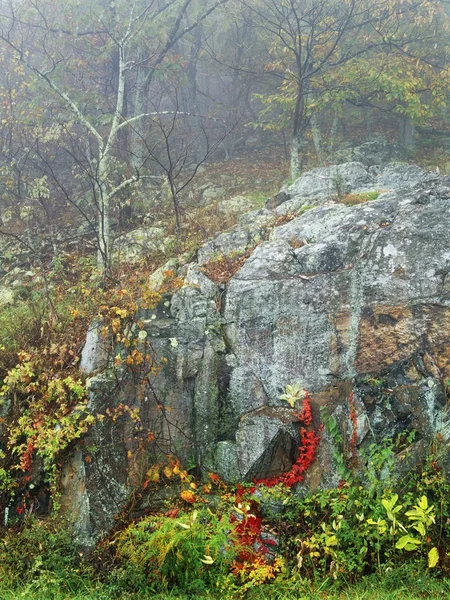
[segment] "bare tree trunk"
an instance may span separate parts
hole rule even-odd
[[[373,133],[373,119],[372,110],[366,106],[364,106],[362,110],[363,112],[363,118],[366,125],[366,129],[367,135],[368,138],[372,137]]]
[[[145,122],[143,119],[135,122],[130,133],[130,162],[133,169],[137,170],[141,169],[144,161],[144,149],[145,145],[143,142],[145,135]],[[146,88],[146,75],[142,67],[137,67],[135,86],[136,85],[133,111],[135,115],[143,114],[147,112],[147,105],[145,101],[146,96],[145,92]]]
[[[322,144],[322,139],[321,134],[320,125],[317,113],[313,113],[311,117],[311,127],[314,145],[318,160],[320,165],[323,165],[325,161],[324,158],[324,154]]]
[[[330,129],[328,143],[328,152],[332,152],[333,151],[337,136],[339,123],[339,119],[336,113],[335,113],[333,117],[333,120]]]
[[[300,175],[301,170],[299,158],[299,154],[302,144],[304,121],[304,112],[306,95],[301,75],[303,67],[299,58],[297,55],[296,59],[297,63],[297,71],[299,75],[297,94],[296,103],[293,118],[292,136],[290,154],[290,176],[292,181],[295,181]]]
[[[110,264],[110,246],[111,242],[110,221],[110,208],[106,193],[101,188],[99,191],[101,198],[99,206],[98,219],[98,242],[97,265],[100,270],[105,271],[107,270]]]
[[[295,181],[300,175],[301,170],[300,167],[299,153],[301,146],[300,136],[297,135],[292,138],[290,150],[290,177],[292,181]]]
[[[399,144],[404,150],[413,148],[415,144],[414,137],[414,126],[409,116],[401,116],[399,124]]]

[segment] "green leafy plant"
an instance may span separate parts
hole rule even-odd
[[[429,506],[427,497],[423,495],[410,510],[405,511],[402,516],[408,520],[403,524],[399,519],[404,505],[397,503],[399,496],[395,494],[387,498],[382,498],[382,504],[386,512],[387,517],[390,522],[389,528],[385,520],[379,520],[367,519],[367,524],[376,526],[379,535],[382,536],[389,534],[394,542],[396,550],[404,550],[410,552],[416,551],[427,544],[426,539],[428,528],[436,522],[434,506]],[[432,547],[428,553],[428,568],[435,567],[439,559],[439,554],[436,547]],[[411,532],[413,529],[415,533]]]
[[[348,464],[349,457],[344,453],[344,436],[337,421],[333,416],[329,414],[326,407],[322,407],[320,413],[322,422],[333,444],[332,453],[334,466],[337,473],[341,480],[346,481],[353,481],[353,473]]]
[[[29,517],[23,523],[20,529],[12,529],[5,531],[0,544],[0,582],[8,584],[12,589],[19,580],[22,584],[51,579],[60,581],[60,585],[65,587],[71,583],[75,586],[82,572],[89,573],[88,565],[83,565],[82,558],[72,538],[72,529],[69,523],[59,520],[59,522],[51,520],[44,521]]]
[[[331,182],[331,187],[330,194],[332,199],[338,201],[342,199],[348,191],[347,185],[344,177],[340,171],[336,169],[332,177]]]
[[[201,509],[186,513],[178,513],[176,517],[167,517],[161,516],[149,517],[131,525],[116,537],[118,559],[124,564],[129,564],[146,576],[149,581],[158,582],[162,590],[172,586],[187,588],[194,586],[198,589],[203,589],[225,577],[237,552],[233,542],[234,537],[232,524],[226,514],[218,514],[209,509]]]

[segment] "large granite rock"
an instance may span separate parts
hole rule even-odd
[[[375,166],[369,167],[360,162],[350,162],[341,164],[318,168],[304,174],[289,186],[283,188],[278,196],[276,213],[281,215],[297,210],[306,204],[314,205],[340,201],[348,193],[358,194],[373,191],[383,192],[402,189],[423,188],[436,182],[440,178],[436,173],[428,172],[417,166],[398,163],[389,164],[383,167]]]
[[[242,215],[239,220],[238,225],[234,227],[230,230],[221,234],[214,239],[206,243],[199,249],[197,261],[199,265],[203,265],[213,258],[219,255],[231,255],[242,252],[253,247],[257,244],[262,241],[267,232],[268,227],[274,222],[274,214],[269,210],[261,209]]]
[[[375,136],[359,146],[341,148],[332,155],[330,162],[337,163],[343,163],[351,161],[357,161],[369,166],[379,165],[380,166],[389,163],[395,156],[399,154],[399,149],[385,138],[381,136]]]
[[[12,304],[14,301],[14,293],[13,289],[10,288],[5,286],[0,286],[0,307],[8,304]]]
[[[107,370],[91,379],[90,410],[95,414],[123,404],[140,410],[140,431],[125,414],[115,421],[105,419],[94,426],[85,443],[85,454],[75,454],[65,467],[63,497],[77,519],[80,539],[89,545],[114,526],[114,518],[142,482],[149,464],[170,454],[197,465],[202,472],[213,470],[229,481],[245,480],[283,472],[293,462],[298,441],[297,415],[280,397],[286,385],[296,382],[311,392],[316,425],[320,406],[326,406],[344,430],[349,427],[348,395],[353,391],[358,445],[370,444],[412,429],[417,432],[413,456],[420,460],[429,441],[438,433],[444,442],[450,441],[450,421],[447,417],[445,382],[450,376],[450,191],[445,178],[438,181],[421,171],[395,167],[391,179],[379,179],[388,190],[377,200],[351,207],[332,202],[317,207],[273,230],[270,239],[258,245],[242,268],[231,279],[224,294],[193,264],[186,269],[184,288],[169,296],[154,310],[140,314],[160,370],[146,385],[125,374]],[[309,473],[305,486],[330,485],[338,481],[332,460],[333,440],[323,433],[318,459]],[[345,171],[354,174],[358,186],[370,183],[363,166],[354,164]],[[395,189],[403,175],[412,185]],[[157,443],[142,434],[149,431],[155,432]]]
[[[365,189],[369,187],[373,189],[374,178],[364,165],[358,162],[351,162],[340,165],[334,165],[330,167],[320,167],[304,174],[288,187],[286,191],[292,197],[313,198],[317,198],[321,201],[333,200],[338,196],[356,190]]]

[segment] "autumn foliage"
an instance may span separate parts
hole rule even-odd
[[[317,446],[320,440],[320,434],[321,428],[318,433],[311,428],[312,421],[311,402],[308,392],[306,392],[304,397],[302,409],[297,415],[299,421],[301,425],[299,430],[300,440],[300,444],[298,448],[298,456],[294,463],[289,471],[278,476],[265,479],[261,479],[256,482],[259,484],[263,484],[268,487],[272,487],[279,484],[291,487],[296,484],[304,481],[305,474],[315,459]]]

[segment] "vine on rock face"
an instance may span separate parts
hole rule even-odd
[[[101,323],[99,341],[102,357],[98,369],[113,367],[117,390],[127,377],[146,384],[162,367],[156,361],[141,318],[142,310],[153,309],[161,300],[161,294],[178,288],[182,284],[173,272],[164,273],[164,280],[158,293],[149,287],[144,272],[119,276],[107,285],[99,287],[97,274],[90,265],[66,256],[66,264],[48,274],[52,282],[51,295],[43,300],[35,284],[30,284],[30,308],[24,303],[4,314],[17,315],[13,332],[8,339],[8,349],[0,345],[0,405],[5,407],[1,422],[5,446],[0,453],[0,510],[13,507],[19,515],[28,506],[40,505],[42,512],[58,507],[60,470],[67,455],[95,424],[108,420],[112,422],[125,415],[135,425],[135,433],[141,448],[145,436],[147,444],[157,436],[142,426],[138,407],[120,403],[116,406],[110,406],[100,414],[93,414],[87,407],[88,392],[84,375],[79,372],[80,353],[90,323]],[[43,489],[48,498],[45,503],[33,500]],[[48,301],[53,309],[55,318],[45,320]],[[20,331],[20,345],[14,340]],[[25,322],[21,331],[19,318]],[[93,459],[88,452],[86,462]],[[21,351],[21,344],[28,349]]]
[[[287,487],[291,487],[296,484],[304,481],[304,475],[314,461],[318,444],[320,440],[320,434],[323,427],[320,427],[318,432],[308,428],[312,423],[311,400],[308,392],[305,392],[301,411],[295,414],[301,424],[300,431],[300,444],[298,450],[298,456],[296,460],[289,471],[281,475],[269,478],[257,480],[256,484],[263,484],[267,487],[272,487],[278,484],[281,484]]]
[[[263,567],[268,567],[272,564],[271,547],[277,543],[269,539],[264,539],[262,535],[262,519],[259,513],[258,504],[252,496],[260,485],[269,488],[279,485],[289,488],[304,481],[305,474],[315,459],[317,446],[320,440],[321,426],[317,432],[310,428],[312,424],[311,400],[308,392],[302,392],[298,386],[287,386],[287,392],[283,398],[293,407],[301,392],[303,396],[303,405],[301,411],[294,414],[300,423],[300,442],[298,450],[298,456],[289,471],[278,476],[253,481],[255,485],[247,488],[241,485],[237,486],[235,513],[231,520],[235,525],[238,542],[241,548],[237,559],[234,563],[233,573],[244,575],[252,581],[252,574]],[[273,571],[264,572],[267,579],[275,576]],[[273,565],[277,565],[276,558]]]
[[[352,431],[349,444],[349,453],[351,462],[356,465],[358,458],[357,448],[358,436],[358,428],[357,417],[354,399],[354,394],[352,390],[348,398],[349,420],[351,425]]]

